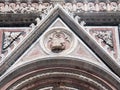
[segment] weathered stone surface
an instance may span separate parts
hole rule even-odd
[[[58,5],[57,7],[53,8],[53,10],[46,16],[40,20],[37,19],[37,23],[38,24],[33,27],[32,25],[32,29],[27,35],[25,39],[10,53],[2,60],[1,59],[0,72],[0,89],[3,90],[9,89],[12,90],[16,90],[29,89],[33,90],[33,88],[36,89],[40,89],[46,87],[46,85],[55,85],[54,87],[59,89],[58,87],[63,83],[66,85],[73,86],[77,88],[81,87],[85,89],[86,90],[88,89],[93,90],[91,89],[100,90],[118,90],[120,87],[120,79],[119,81],[120,71],[119,72],[120,67],[118,63],[107,53],[105,52],[103,48],[98,45],[98,44],[90,35],[84,28],[84,24],[80,25],[74,18],[74,14],[70,15],[70,12],[66,11],[60,6]],[[37,41],[37,43],[35,43],[39,38],[40,36],[44,35],[44,33],[53,23],[57,18],[60,18],[70,30],[75,34],[78,39],[77,40],[81,40],[81,42],[77,43],[83,45],[84,46],[74,48],[72,47],[67,49],[69,52],[69,49],[73,48],[70,53],[61,53],[67,50],[66,48],[61,52],[57,53],[52,52],[48,53],[47,53],[41,50],[36,50],[38,49],[42,49],[40,45],[40,48]],[[35,59],[30,61],[23,64],[19,65],[15,68],[9,68],[15,65],[12,65],[16,63],[17,63],[19,58],[20,60],[24,59],[32,59],[30,58]],[[96,57],[100,58],[101,61],[106,65],[107,69],[103,66],[102,67],[94,63],[93,65],[92,61],[93,61],[97,59]],[[72,40],[68,40],[69,44],[70,44],[70,46],[72,41],[74,45],[76,43],[73,41],[77,39],[72,37],[69,37],[73,39]],[[88,58],[88,60],[88,61],[81,58],[82,56]],[[40,58],[38,57],[43,56],[45,55],[48,57]],[[34,47],[32,49],[31,47],[34,43]],[[66,32],[67,33],[66,29],[62,29]],[[48,44],[48,42],[43,44],[44,45]],[[84,54],[88,55],[89,56],[84,56]],[[80,43],[84,43],[86,45],[84,45]],[[86,49],[85,47],[89,48],[90,49]],[[94,59],[90,62],[89,60]],[[78,51],[81,49],[83,51]],[[57,29],[53,29],[51,30],[55,30]],[[22,55],[23,57],[22,59],[21,58]],[[44,41],[44,39],[41,40]],[[28,49],[28,54],[27,52]],[[75,51],[76,53],[73,52]]]

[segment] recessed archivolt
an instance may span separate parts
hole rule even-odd
[[[78,86],[78,88],[80,84],[78,82],[86,82],[88,85],[89,86],[93,87],[98,90],[118,90],[116,89],[120,87],[115,85],[119,83],[116,78],[112,78],[115,76],[113,74],[113,76],[109,73],[106,72],[98,66],[91,64],[82,60],[77,59],[73,58],[67,58],[69,57],[63,59],[62,57],[50,58],[50,56],[48,60],[48,58],[42,59],[42,61],[37,61],[37,60],[26,65],[18,68],[9,74],[8,76],[4,77],[4,81],[3,79],[1,84],[0,82],[0,89],[3,90],[22,90],[21,88],[27,87],[31,87],[31,85],[35,85],[32,87],[36,87],[36,86],[37,85],[33,82],[37,80],[38,84],[39,82],[40,84],[42,79],[44,82],[47,77],[48,81],[51,77],[52,79],[50,80],[54,81],[54,77],[55,77],[59,80],[60,80],[59,77],[63,77],[64,79],[62,80],[65,80],[67,78],[72,78],[71,82],[74,82],[75,79],[75,84],[77,80]],[[46,84],[50,84],[52,82],[50,82]],[[40,86],[42,84],[38,85]],[[105,77],[104,75],[105,73]],[[109,77],[111,78],[108,78]]]
[[[42,77],[55,75],[58,76],[56,75],[60,75],[64,76],[62,75],[76,77],[77,78],[84,81],[89,83],[97,87],[99,88],[97,89],[104,90],[110,90],[108,89],[104,86],[98,82],[94,80],[83,75],[76,74],[72,73],[62,72],[50,72],[48,73],[38,74],[38,75],[31,77],[25,80],[10,88],[9,90],[19,90],[19,88],[30,82],[31,82],[31,81],[36,79],[37,80],[38,79],[39,81],[39,78],[43,78]],[[115,88],[114,90],[116,90]]]

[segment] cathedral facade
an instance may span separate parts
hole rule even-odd
[[[119,39],[120,25],[120,0],[1,0],[0,3],[0,90],[120,90],[120,43]]]

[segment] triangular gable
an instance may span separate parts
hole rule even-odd
[[[49,26],[47,30],[45,30],[45,32],[37,39],[35,43],[31,45],[31,47],[27,50],[26,51],[17,61],[12,67],[14,67],[11,69],[18,67],[20,65],[25,64],[23,63],[28,63],[34,60],[42,58],[51,57],[55,57],[59,55],[59,56],[68,57],[74,57],[85,60],[90,62],[101,66],[105,68],[106,68],[105,66],[97,56],[82,42],[83,41],[79,39],[72,31],[73,30],[68,29],[70,28],[66,26],[68,25],[64,25],[66,24],[59,18],[58,18],[52,23],[53,24]],[[58,53],[56,54],[48,51],[47,48],[45,48],[46,45],[44,44],[48,44],[44,42],[47,42],[43,39],[47,38],[48,35],[45,35],[50,32],[54,32],[53,30],[55,27],[57,31],[57,29],[61,30],[58,28],[64,28],[64,31],[67,32],[71,33],[74,37],[73,39],[72,37],[73,44],[71,49],[67,50],[67,52],[62,53],[64,54]]]
[[[69,17],[67,13],[65,13],[65,11],[58,6],[59,7],[55,7],[46,18],[42,20],[40,24],[37,25],[33,31],[31,31],[31,32],[28,36],[28,37],[24,39],[18,47],[12,52],[11,53],[11,54],[7,56],[3,62],[1,63],[0,70],[0,75],[2,75],[16,60],[31,46],[37,39],[37,38],[41,36],[42,34],[51,24],[57,17],[61,18],[70,29],[73,30],[74,33],[87,45],[88,45],[89,49],[90,47],[96,55],[104,62],[105,62],[106,65],[114,72],[119,75],[120,75],[120,71],[118,71],[119,67],[116,63],[113,58],[108,55],[100,46],[96,43],[84,29],[84,28],[74,21],[73,18]]]

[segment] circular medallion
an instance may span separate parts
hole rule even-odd
[[[53,28],[51,29],[43,35],[42,39],[40,41],[41,46],[46,53],[51,54],[57,54],[70,53],[75,48],[77,40],[76,39],[72,32],[69,31],[65,28]]]

